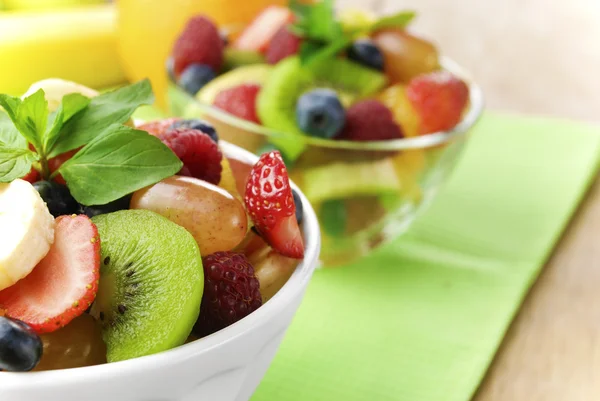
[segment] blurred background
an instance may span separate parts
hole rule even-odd
[[[470,70],[485,91],[488,108],[493,109],[559,116],[600,122],[600,81],[597,77],[600,65],[600,0],[515,0],[493,1],[463,0],[448,1],[440,0],[336,0],[339,8],[355,7],[366,8],[378,13],[390,12],[407,8],[417,9],[419,15],[412,29],[436,42],[443,52]],[[114,49],[108,45],[123,38],[114,37],[113,15],[106,13],[78,16],[60,20],[39,16],[34,19],[20,19],[3,12],[0,21],[0,57],[3,61],[0,71],[5,78],[0,78],[0,92],[16,92],[22,89],[18,77],[22,76],[24,82],[32,82],[38,78],[31,74],[43,64],[52,73],[54,67],[76,81],[88,81],[89,72],[82,72],[78,61],[65,62],[55,61],[77,53],[79,49],[95,49],[96,55],[85,55],[82,62],[98,66],[91,84],[118,84],[123,75],[111,61],[114,57]],[[103,0],[0,0],[0,8],[52,8],[60,4],[103,3]],[[169,18],[169,1],[144,0],[135,2],[150,13],[154,11]],[[145,41],[142,35],[134,38],[135,47],[152,49],[152,37]],[[225,3],[214,0],[204,0],[213,9],[229,9]],[[262,1],[238,3],[242,10]],[[57,44],[53,46],[43,45],[43,40]],[[161,31],[161,26],[152,26],[154,32]],[[27,43],[38,43],[33,48]],[[44,35],[37,35],[38,31],[44,31]],[[125,4],[132,0],[120,0]],[[191,5],[201,1],[189,1]]]

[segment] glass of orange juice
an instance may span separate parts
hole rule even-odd
[[[128,79],[134,81],[150,77],[157,99],[158,105],[164,108],[166,100],[167,79],[165,69],[165,64],[175,40],[189,18],[195,15],[204,14],[210,17],[219,25],[244,25],[249,23],[261,10],[270,5],[286,5],[288,0],[148,0],[116,0],[119,14],[118,19],[119,51]]]

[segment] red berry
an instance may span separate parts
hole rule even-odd
[[[76,154],[81,148],[75,149],[67,152],[48,160],[48,166],[50,173],[52,173],[59,169],[62,165]],[[53,178],[53,182],[54,181],[62,185],[66,185],[65,181],[61,174],[59,174]]]
[[[394,120],[393,115],[387,107],[378,101],[374,100],[366,100],[353,104],[346,112],[346,120],[345,125],[341,132],[336,138],[337,139],[356,141],[375,141],[399,139],[404,136],[400,127]]]
[[[6,316],[24,321],[39,334],[51,332],[63,327],[86,311],[94,300],[98,289],[100,257],[100,239],[96,227],[86,215],[77,216],[61,216],[56,219],[54,242],[48,253],[29,275],[12,286],[0,292],[0,308],[6,310]]]
[[[440,71],[427,74],[421,75],[411,80],[406,90],[407,96],[416,110],[419,114],[421,119],[421,125],[420,134],[426,134],[449,130],[460,122],[464,108],[467,104],[469,97],[469,90],[466,84],[461,80],[446,71]]]
[[[289,29],[289,25],[285,25],[278,30],[271,41],[267,49],[266,55],[266,59],[269,64],[276,64],[287,57],[292,56],[298,53],[302,40],[301,38],[296,35]]]
[[[214,101],[214,106],[240,118],[260,124],[260,121],[257,115],[256,108],[256,99],[261,88],[259,85],[253,84],[244,84],[239,86],[224,90],[217,95]]]
[[[294,20],[294,15],[289,8],[280,6],[269,6],[250,23],[233,44],[233,48],[244,50],[263,52],[266,50],[270,42],[278,30],[283,26]]]
[[[32,167],[30,171],[24,176],[21,179],[29,182],[33,184],[34,183],[40,180],[40,174],[36,169]]]
[[[166,132],[174,122],[175,122],[181,119],[177,118],[168,118],[170,119],[157,120],[142,124],[136,127],[136,129],[145,131],[152,135],[157,137],[162,134]]]
[[[204,290],[199,318],[194,329],[195,333],[201,336],[206,336],[224,328],[236,322],[259,308],[262,304],[259,281],[256,277],[254,269],[244,254],[229,252],[217,252],[203,258],[204,280]]]
[[[183,128],[170,130],[158,136],[160,140],[172,150],[183,163],[183,167],[179,174],[200,179],[216,185],[220,183],[222,168],[221,161],[223,156],[216,143],[206,134],[198,130]]]
[[[216,26],[211,20],[204,16],[197,16],[190,19],[179,37],[176,41],[173,49],[174,67],[175,74],[177,77],[190,65],[194,63],[207,65],[211,67],[216,74],[220,70],[223,62],[223,41],[219,32]]]
[[[285,256],[301,259],[304,255],[304,248],[302,235],[295,216],[296,208],[286,168],[280,153],[277,150],[263,154],[253,168],[246,184],[245,199],[246,208],[251,217],[255,227],[261,235],[276,251]]]

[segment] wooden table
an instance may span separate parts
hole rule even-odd
[[[421,15],[414,30],[436,40],[445,53],[469,69],[484,89],[488,108],[600,121],[600,80],[595,78],[600,70],[600,3],[596,0],[507,0],[499,1],[463,0],[448,1],[438,0],[337,0],[340,7],[368,7],[377,12],[386,12],[408,8],[416,9]],[[600,401],[600,246],[600,179],[592,188],[523,305],[476,396],[475,401]]]

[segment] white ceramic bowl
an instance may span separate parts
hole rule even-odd
[[[268,368],[300,303],[318,260],[320,245],[319,227],[315,213],[303,194],[299,192],[303,202],[304,214],[305,257],[283,288],[259,309],[240,321],[210,336],[163,353],[115,363],[83,368],[42,372],[18,373],[0,372],[0,401],[246,401],[252,395]],[[257,157],[223,141],[224,152],[253,163]]]

